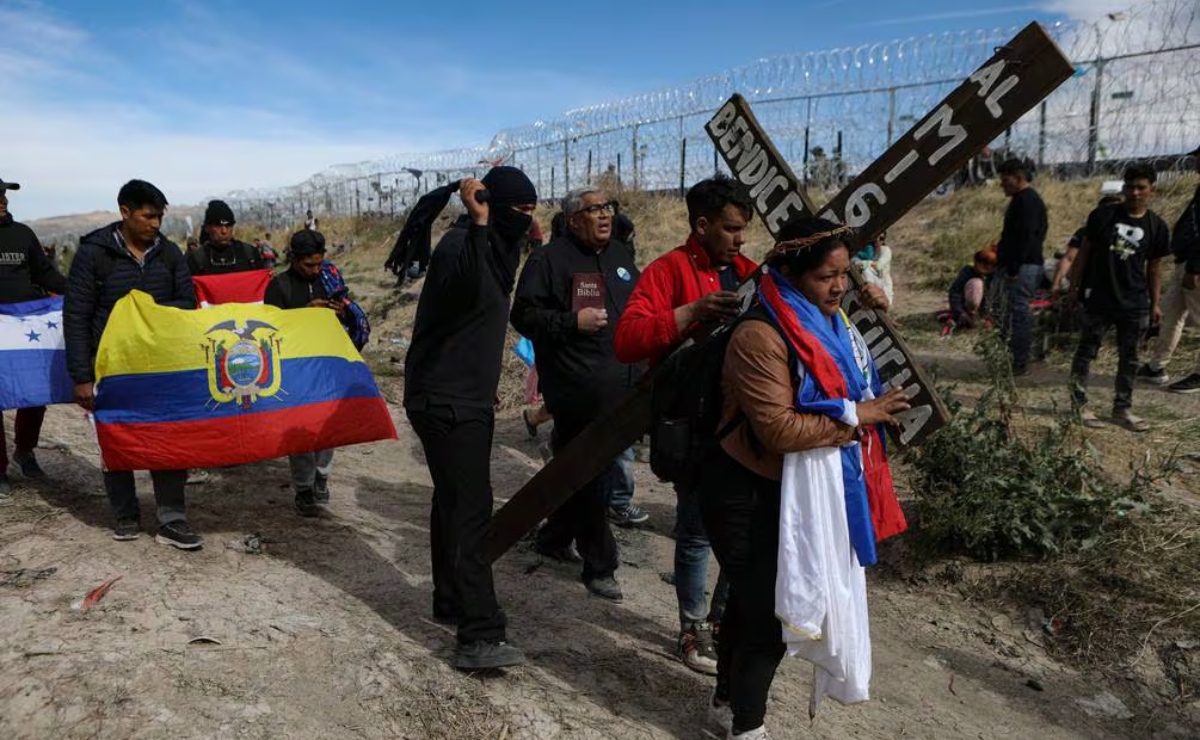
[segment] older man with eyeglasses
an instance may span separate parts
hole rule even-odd
[[[640,370],[616,359],[612,333],[640,274],[628,249],[612,240],[614,206],[604,192],[591,188],[573,191],[562,201],[567,231],[530,256],[520,276],[510,319],[514,328],[533,342],[542,393],[555,424],[552,444],[556,454],[603,412],[613,406],[635,382]],[[606,470],[578,491],[552,515],[537,535],[538,552],[561,561],[582,562],[582,579],[589,593],[619,603],[624,596],[614,576],[618,565],[617,548],[607,516],[609,491],[622,470],[615,459]],[[570,547],[573,540],[578,546],[578,554]]]

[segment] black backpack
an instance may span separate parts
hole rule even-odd
[[[721,380],[726,349],[736,327],[745,321],[762,320],[778,330],[762,308],[755,306],[731,323],[718,328],[706,338],[688,341],[665,360],[655,374],[652,387],[650,457],[651,470],[661,480],[678,484],[686,488],[694,485],[702,462],[715,451],[716,446],[745,420],[740,410],[726,425],[720,426],[723,404]],[[791,365],[797,359],[790,345],[785,340]]]
[[[95,295],[99,296],[103,286],[111,275],[115,265],[115,258],[108,249],[97,245],[93,265],[93,278]],[[174,276],[176,271],[184,260],[183,254],[177,246],[171,250],[169,243],[164,243],[162,250],[162,259],[169,272]]]
[[[239,253],[247,259],[251,269],[264,269],[264,262],[262,256],[261,251],[246,243],[239,240],[235,240],[233,246]],[[208,250],[207,242],[198,249],[195,254],[195,259],[203,271],[211,266],[211,256]]]

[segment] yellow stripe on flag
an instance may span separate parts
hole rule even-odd
[[[170,372],[205,369],[211,361],[212,338],[231,333],[253,333],[258,325],[249,322],[261,322],[271,328],[273,334],[283,339],[279,343],[280,359],[297,359],[311,357],[337,357],[353,362],[363,362],[333,310],[321,308],[283,310],[272,306],[251,304],[223,304],[200,310],[186,310],[158,305],[148,294],[134,290],[119,301],[114,308],[101,339],[96,364],[96,378],[120,375]]]

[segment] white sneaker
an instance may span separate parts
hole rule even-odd
[[[733,717],[733,711],[730,703],[719,701],[716,696],[715,688],[708,701],[707,708],[707,715],[710,722],[713,726],[718,727],[727,734],[731,732]]]
[[[727,740],[771,740],[770,735],[768,734],[764,725],[752,730],[739,734],[734,734],[731,727],[727,735]]]

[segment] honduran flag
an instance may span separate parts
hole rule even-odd
[[[0,304],[0,410],[68,403],[73,400],[73,383],[66,369],[65,347],[62,329],[62,297],[51,297],[28,302]]]
[[[96,427],[105,466],[108,470],[175,469],[225,466],[397,437],[390,414],[370,371],[331,310],[316,308],[282,310],[271,306],[233,303],[194,312],[158,305],[146,294],[135,290],[116,304],[100,343],[96,365]]]
[[[200,308],[229,303],[263,303],[266,289],[272,277],[271,270],[262,269],[217,275],[201,276],[193,276],[193,281]]]

